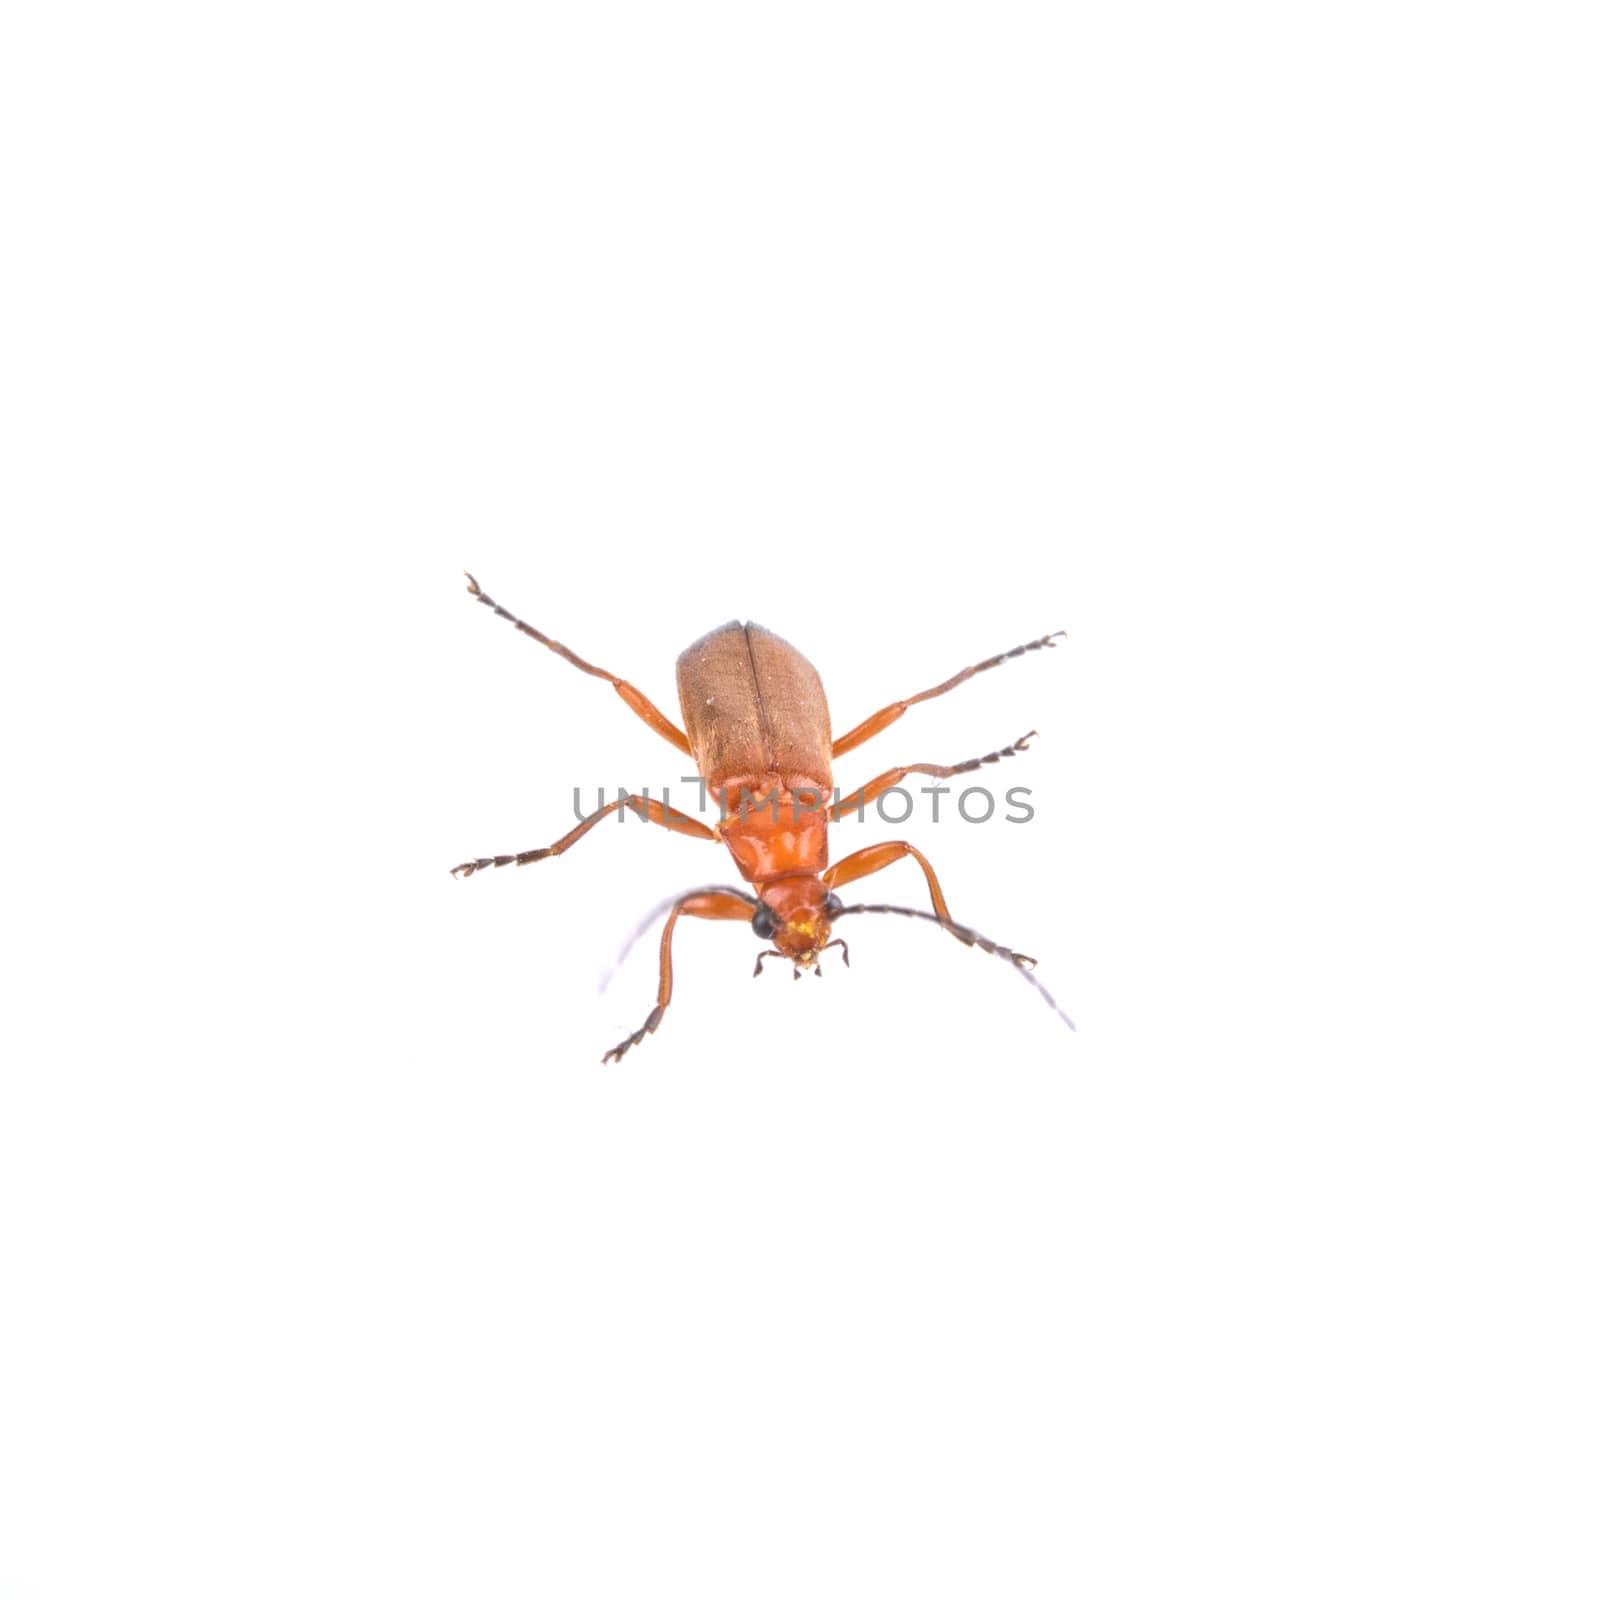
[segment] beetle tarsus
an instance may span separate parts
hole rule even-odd
[[[618,1045],[607,1051],[602,1058],[602,1064],[611,1064],[617,1062],[634,1046],[640,1043],[649,1034],[654,1032],[661,1020],[664,1009],[661,1005],[657,1005],[641,1027]]]
[[[512,854],[481,858],[461,864],[451,870],[452,876],[469,877],[478,871],[510,865],[524,865],[547,858],[555,852],[550,847]]]
[[[1028,741],[1038,736],[1036,730],[1031,730],[1008,746],[979,758],[974,758],[960,764],[952,770],[956,773],[976,770],[983,765],[997,763],[1001,760],[1023,752],[1030,748]]]

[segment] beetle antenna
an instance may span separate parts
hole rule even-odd
[[[753,918],[758,903],[755,898],[737,887],[728,885],[706,885],[693,890],[679,891],[658,903],[636,927],[621,947],[612,965],[600,978],[599,992],[604,993],[637,943],[676,903],[687,895],[718,893],[732,894],[750,903]]]
[[[1006,960],[1030,984],[1035,988],[1049,1007],[1076,1033],[1075,1025],[1032,971],[1036,964],[1035,958],[1001,946],[969,927],[916,908],[885,904],[857,904],[844,907],[833,919],[857,913],[895,914],[936,924],[952,934],[964,943]]]

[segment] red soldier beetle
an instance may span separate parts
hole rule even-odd
[[[891,768],[832,804],[832,762],[888,728],[912,706],[942,696],[976,675],[1035,650],[1052,647],[1062,632],[1049,634],[966,668],[940,684],[883,708],[836,739],[817,670],[792,645],[755,623],[729,622],[689,646],[678,658],[677,674],[684,729],[679,728],[633,685],[591,664],[496,603],[468,572],[469,593],[503,619],[583,672],[606,681],[637,716],[695,763],[722,820],[710,827],[657,800],[626,795],[592,813],[550,847],[467,861],[451,870],[457,876],[560,856],[606,817],[622,808],[675,832],[725,845],[754,893],[713,884],[664,901],[635,938],[664,912],[657,1003],[642,1026],[601,1059],[614,1062],[658,1027],[673,992],[671,941],[679,917],[743,922],[773,946],[756,957],[756,976],[769,956],[789,958],[797,980],[807,968],[820,976],[819,955],[835,947],[849,966],[846,942],[830,938],[835,920],[856,913],[892,913],[935,923],[961,941],[1006,960],[1029,981],[1070,1028],[1073,1024],[1031,972],[1035,960],[989,940],[952,918],[933,867],[916,847],[901,839],[869,845],[829,866],[827,829],[832,822],[867,805],[912,774],[946,779],[1023,752],[1032,730],[1002,749],[952,765],[921,763]],[[934,911],[889,905],[843,905],[834,890],[910,856],[923,873]]]

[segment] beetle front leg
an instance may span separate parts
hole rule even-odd
[[[452,869],[452,875],[466,877],[487,868],[526,864],[561,855],[607,816],[624,806],[643,819],[696,838],[714,841],[718,838],[712,829],[660,801],[636,796],[626,796],[611,803],[585,819],[573,830],[549,847],[465,862]]]
[[[935,913],[963,943],[971,943],[956,931],[936,875],[928,860],[909,842],[898,840],[868,846],[851,854],[821,873],[822,882],[830,890],[877,872],[908,855],[914,858],[924,873]]]
[[[614,1063],[657,1028],[671,999],[673,988],[671,944],[674,929],[680,914],[711,920],[752,921],[754,908],[748,899],[736,893],[723,891],[702,892],[697,891],[686,896],[674,905],[663,929],[660,947],[660,972],[657,1003],[641,1027],[602,1057],[602,1064]]]

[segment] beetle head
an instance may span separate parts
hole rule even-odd
[[[772,939],[775,953],[786,957],[795,963],[796,976],[805,968],[820,971],[815,964],[820,953],[831,944],[832,919],[843,908],[837,897],[827,890],[817,875],[803,875],[766,884],[752,922],[753,931],[762,939]]]

